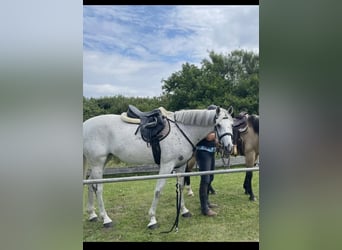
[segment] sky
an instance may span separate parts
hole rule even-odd
[[[102,6],[83,6],[83,96],[89,98],[97,98],[121,95],[128,97],[158,97],[162,95],[162,80],[166,80],[174,73],[181,71],[183,64],[188,63],[201,67],[201,60],[209,58],[209,51],[226,55],[235,49],[242,49],[259,53],[259,5],[249,6],[244,5],[238,6],[229,5],[211,6],[197,6],[171,5],[167,6],[141,5],[104,5]]]

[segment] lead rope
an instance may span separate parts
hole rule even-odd
[[[230,168],[230,154],[227,161],[227,163],[225,163],[224,158],[224,153],[220,152],[222,161],[223,162],[223,166],[229,168]]]
[[[228,133],[225,133],[221,135],[219,135],[216,125],[215,127],[215,131],[218,137],[220,147],[219,145],[218,149],[219,147],[219,151],[218,153],[220,154],[223,164],[224,168],[225,167],[227,166],[229,169],[230,167],[230,153],[227,161],[227,164],[225,163],[224,158],[224,148],[221,144],[220,142],[223,137],[226,136],[231,136],[232,138],[232,134],[227,132]]]
[[[182,190],[180,187],[180,177],[181,176],[177,175],[176,190],[176,217],[175,221],[173,225],[169,231],[164,231],[159,233],[169,233],[175,228],[176,228],[176,232],[178,232],[178,227],[181,204]]]
[[[220,155],[223,165],[223,167],[231,168],[230,167],[230,153],[229,156],[227,159],[227,164],[224,159],[225,157],[224,158],[224,153],[223,151],[224,149],[220,143],[218,147],[216,147],[217,151],[217,155]]]

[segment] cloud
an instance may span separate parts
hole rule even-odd
[[[181,62],[171,63],[160,61],[144,61],[123,56],[116,54],[109,55],[101,52],[90,52],[86,51],[84,54],[84,79],[86,80],[84,83],[84,95],[87,97],[98,97],[118,95],[119,94],[127,96],[138,96],[142,97],[151,96],[159,96],[161,93],[161,82],[163,78],[165,79],[173,73],[177,71]]]
[[[180,70],[183,63],[188,62],[199,66],[201,61],[208,56],[208,50],[226,54],[235,49],[246,49],[258,52],[259,42],[259,6],[84,6],[84,59],[83,63],[84,79],[84,96],[89,97],[111,96],[119,94],[130,96],[159,96],[162,92],[162,79],[167,79],[171,74]]]

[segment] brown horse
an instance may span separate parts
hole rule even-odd
[[[241,155],[245,156],[245,163],[246,167],[253,167],[257,164],[259,156],[259,115],[249,115],[245,112],[241,112],[234,120],[233,129],[233,145],[234,143],[233,151],[233,155]],[[245,190],[245,194],[249,194],[249,198],[252,202],[256,200],[252,188],[252,183],[253,171],[247,171],[244,180],[243,187]]]
[[[184,179],[184,184],[185,188],[187,191],[187,195],[190,196],[194,196],[194,194],[192,190],[190,180],[190,176],[185,176]],[[196,163],[195,152],[194,152],[191,158],[187,161],[186,168],[185,172],[192,172],[192,170]]]

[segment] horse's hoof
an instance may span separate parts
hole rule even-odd
[[[154,225],[149,225],[148,228],[152,230],[158,228],[158,224],[152,224]]]
[[[252,201],[256,201],[256,198],[254,197],[250,197],[249,200]]]
[[[97,222],[98,218],[99,217],[94,217],[88,220],[91,222]]]
[[[187,218],[192,217],[192,214],[189,212],[182,214],[182,217]]]
[[[105,228],[111,228],[113,225],[113,223],[111,222],[107,223],[104,223],[103,226]]]

